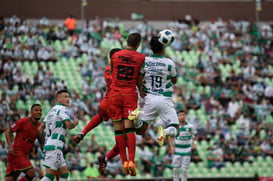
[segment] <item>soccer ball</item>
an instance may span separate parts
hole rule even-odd
[[[174,36],[175,37],[173,32],[171,30],[165,29],[161,31],[160,30],[158,37],[159,42],[166,46],[170,45],[174,40]]]

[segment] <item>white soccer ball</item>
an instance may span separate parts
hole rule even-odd
[[[163,29],[165,30],[160,31],[158,35],[158,38],[159,42],[166,46],[171,45],[174,40],[175,36],[173,32],[172,31],[168,29]]]

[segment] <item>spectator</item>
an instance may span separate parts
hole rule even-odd
[[[216,119],[213,115],[210,115],[209,119],[207,120],[207,124],[206,131],[207,133],[213,136],[216,134],[217,130],[219,130],[218,123],[217,117]]]
[[[93,179],[99,178],[100,176],[98,168],[95,167],[93,162],[90,162],[90,164],[86,169],[84,172],[85,175],[88,180]]]
[[[73,16],[72,13],[70,16],[69,14],[69,18],[68,16],[65,21],[65,25],[68,31],[68,33],[71,37],[74,33],[74,31],[76,27],[76,20]]]
[[[115,176],[120,175],[124,176],[126,174],[124,174],[122,165],[120,157],[117,157],[107,162],[106,172],[114,178]]]
[[[9,21],[13,26],[17,24],[20,24],[20,20],[16,15],[15,13],[9,20]]]
[[[141,170],[142,174],[146,174],[151,172],[151,168],[152,164],[151,160],[153,156],[153,153],[151,151],[150,152],[146,146],[146,149],[143,143],[140,144],[140,149],[139,149],[137,154],[139,155],[141,163],[143,169]]]
[[[6,128],[6,124],[4,119],[2,110],[0,110],[0,136],[5,132]]]
[[[95,136],[96,135],[92,134],[91,139],[91,141],[89,145],[88,152],[95,153],[98,151],[99,147],[99,146],[95,138]]]
[[[48,26],[49,25],[49,21],[46,16],[42,16],[44,17],[40,20],[39,24],[40,22],[40,25],[44,26]]]
[[[191,161],[195,163],[202,162],[202,160],[199,156],[196,146],[196,144],[193,144],[192,146],[191,157]]]
[[[7,163],[7,159],[8,149],[6,143],[5,145],[5,141],[0,140],[0,161],[6,163]]]
[[[209,168],[213,168],[214,167],[219,169],[220,168],[225,166],[225,163],[223,161],[223,150],[221,148],[214,144],[213,147],[209,147],[208,150],[208,157],[207,155],[208,162],[208,166]]]
[[[228,107],[227,111],[231,119],[230,118],[230,123],[234,123],[235,121],[238,117],[240,112],[240,108],[238,103],[236,101],[235,103],[235,98],[232,98],[230,102],[228,103]]]
[[[261,144],[262,154],[264,156],[272,156],[273,154],[273,147],[272,142],[271,144],[267,138],[264,138]]]
[[[223,161],[226,162],[230,162],[234,163],[236,161],[236,157],[235,156],[236,152],[235,148],[232,147],[234,147],[232,142],[230,141],[232,140],[229,140],[225,143],[224,147],[223,151],[224,151]]]
[[[42,48],[38,50],[37,57],[37,58],[39,62],[44,61],[48,61],[50,57],[50,53],[48,51],[45,47],[42,47]]]
[[[264,96],[268,99],[269,99],[271,105],[273,105],[273,87],[268,85],[265,89],[264,94]]]

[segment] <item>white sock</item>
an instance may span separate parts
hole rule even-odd
[[[52,181],[52,180],[45,176],[40,180],[43,181]]]
[[[187,181],[187,168],[183,168],[182,166],[182,171],[181,180],[183,181]]]
[[[173,168],[173,181],[179,181],[179,168]]]
[[[169,127],[165,129],[164,128],[165,136],[169,136],[174,137],[177,135],[177,129],[175,127],[171,126]]]
[[[143,121],[139,119],[135,119],[134,122],[134,128],[136,128],[137,129],[142,127],[143,125]]]
[[[67,178],[61,178],[60,176],[59,181],[67,181]]]

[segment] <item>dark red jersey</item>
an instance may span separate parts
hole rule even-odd
[[[114,54],[111,59],[112,72],[111,75],[111,90],[110,94],[122,93],[127,94],[136,94],[136,87],[137,79],[138,75],[143,63],[144,63],[145,57],[144,55],[133,50],[125,49]]]
[[[35,126],[34,124],[31,120],[30,117],[28,117],[20,119],[12,125],[11,124],[10,129],[14,132],[16,132],[15,140],[13,145],[15,154],[21,154],[28,155],[37,137],[37,130],[41,123],[39,121]]]
[[[106,92],[104,97],[108,97],[108,94],[110,90],[111,80],[111,71],[110,73],[111,69],[110,71],[110,66],[107,66],[105,69],[104,74],[106,86]]]

